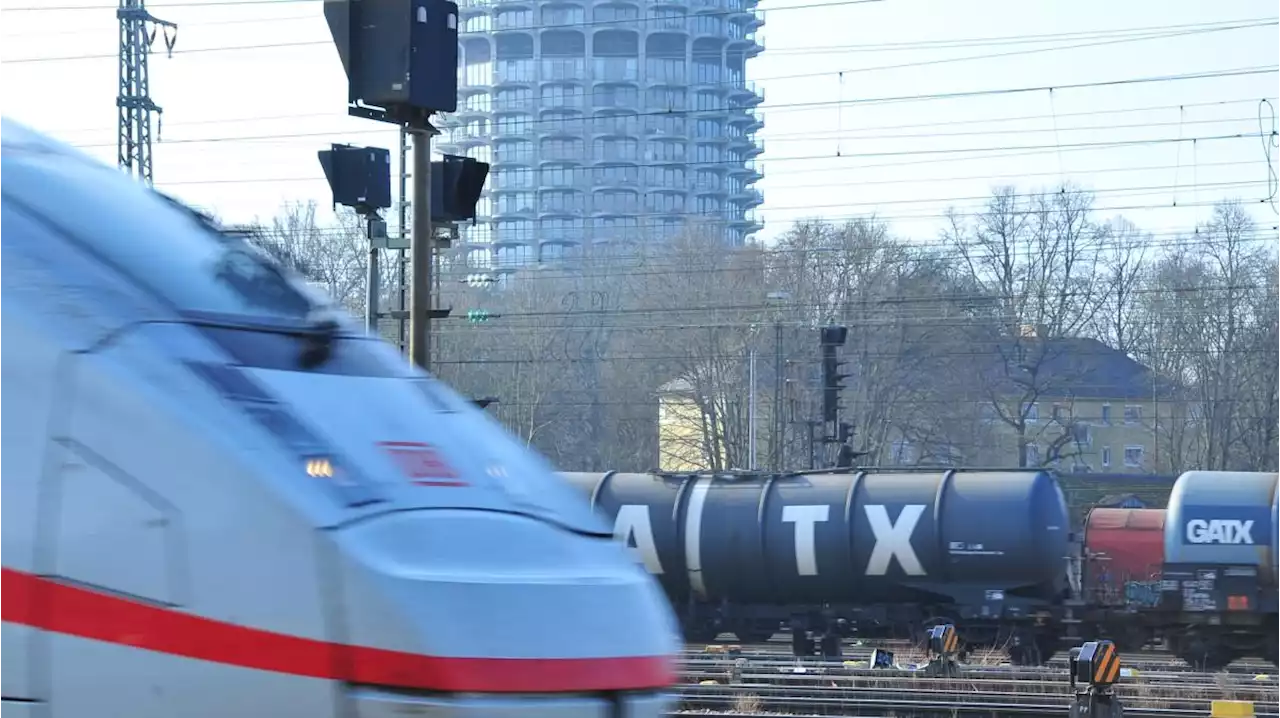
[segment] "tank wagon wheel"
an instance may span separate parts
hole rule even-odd
[[[1170,638],[1170,649],[1174,654],[1192,668],[1199,671],[1214,672],[1223,670],[1234,660],[1235,656],[1231,650],[1204,637],[1193,634],[1187,637]]]
[[[1149,632],[1139,627],[1129,627],[1114,632],[1112,639],[1117,649],[1123,652],[1137,652],[1143,649],[1151,642],[1152,638]]]
[[[710,643],[714,642],[720,633],[719,627],[710,622],[702,621],[684,621],[681,626],[685,642],[700,643]]]
[[[766,643],[776,632],[753,627],[736,628],[732,631],[740,643],[749,644],[759,644]]]
[[[1059,642],[1057,638],[1048,634],[1041,633],[1019,632],[1014,635],[1009,643],[1008,650],[1010,660],[1013,664],[1021,666],[1041,666],[1047,664],[1057,652]]]

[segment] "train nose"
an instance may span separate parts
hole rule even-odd
[[[477,712],[490,714],[522,693],[592,693],[608,696],[588,700],[638,702],[627,715],[660,715],[666,704],[657,697],[672,683],[678,631],[668,604],[654,583],[612,539],[578,534],[527,516],[493,511],[434,509],[386,514],[338,530],[339,568],[336,577],[343,644],[351,647],[345,659],[356,684],[408,691],[480,694],[489,704]],[[394,695],[364,693],[361,702],[372,706],[398,700]]]

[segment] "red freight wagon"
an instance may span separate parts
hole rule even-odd
[[[1166,513],[1165,509],[1141,509],[1095,508],[1088,515],[1085,530],[1085,544],[1087,559],[1085,587],[1090,596],[1105,603],[1150,603],[1156,599],[1164,550],[1164,529]]]

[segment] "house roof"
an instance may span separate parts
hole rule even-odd
[[[1147,367],[1118,350],[1092,338],[1060,338],[1050,339],[1021,338],[999,342],[995,348],[995,361],[990,370],[998,376],[1017,366],[1034,375],[1034,384],[1041,396],[1083,399],[1147,399],[1168,394],[1172,388],[1170,384],[1158,377]]]

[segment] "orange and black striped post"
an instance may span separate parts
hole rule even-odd
[[[1123,707],[1112,689],[1120,677],[1120,658],[1113,642],[1106,640],[1089,642],[1071,651],[1070,664],[1070,679],[1074,696],[1070,712],[1071,718],[1115,718],[1123,715]]]

